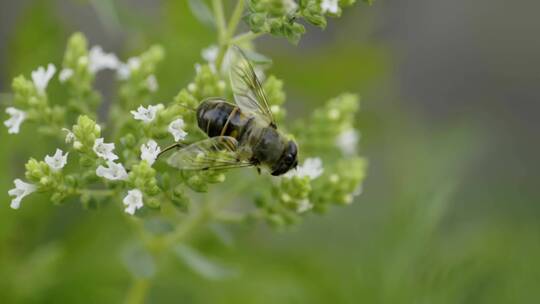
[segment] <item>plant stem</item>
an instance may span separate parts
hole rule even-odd
[[[145,302],[145,300],[150,284],[149,280],[141,278],[136,278],[138,279],[135,279],[132,285],[128,291],[125,302],[127,304],[140,304]]]
[[[228,42],[233,36],[235,32],[242,17],[242,15],[244,8],[244,0],[238,0],[232,15],[229,22],[225,36],[225,38]]]
[[[193,215],[189,217],[186,221],[176,227],[175,231],[165,237],[163,241],[163,250],[182,240],[192,231],[199,226],[205,223],[210,219],[209,216],[210,215],[209,208],[209,201],[204,206]]]
[[[212,0],[213,12],[216,19],[216,23],[218,32],[218,40],[221,45],[225,41],[226,29],[225,15],[224,12],[222,0]]]
[[[230,40],[230,44],[240,44],[240,43],[253,40],[263,35],[264,34],[263,32],[257,33],[251,32],[251,31],[236,36],[234,37]]]
[[[80,189],[76,192],[78,192],[78,194],[86,194],[96,196],[111,196],[115,194],[115,192],[114,190],[104,189]]]

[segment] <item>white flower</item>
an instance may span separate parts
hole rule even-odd
[[[339,0],[322,0],[321,4],[321,8],[323,13],[327,13],[328,12],[333,14],[337,14],[339,10],[338,1]]]
[[[286,12],[289,13],[290,13],[294,11],[298,8],[298,4],[293,0],[283,0],[283,6]]]
[[[156,78],[155,75],[151,74],[153,75],[148,76],[146,80],[146,82],[148,89],[152,92],[153,92],[157,91],[158,87],[158,83]]]
[[[66,132],[65,142],[67,143],[71,143],[75,141],[76,138],[74,133],[70,130],[66,128],[62,128],[62,131]]]
[[[73,76],[74,72],[73,70],[68,68],[63,68],[65,69],[62,69],[59,75],[59,79],[61,83],[63,83]]]
[[[187,87],[188,91],[192,93],[196,91],[197,89],[197,88],[196,84],[192,82],[193,83],[189,83]]]
[[[305,160],[303,165],[298,167],[296,170],[292,170],[286,173],[283,177],[290,178],[297,177],[301,178],[308,177],[313,180],[319,177],[324,171],[322,166],[322,162],[320,158],[309,158]]]
[[[357,131],[355,129],[351,128],[340,133],[336,139],[336,143],[337,147],[341,150],[343,154],[347,155],[351,155],[355,153],[356,153],[356,149],[358,144],[359,139],[359,135]]]
[[[184,119],[179,118],[171,122],[168,127],[168,131],[173,135],[175,141],[177,142],[179,141],[184,140],[188,133],[183,130],[185,124],[183,120]]]
[[[302,213],[307,211],[313,208],[313,204],[307,199],[304,199],[300,201],[299,200],[298,205],[296,210],[298,213]]]
[[[107,164],[108,168],[101,165],[96,169],[96,175],[110,180],[125,180],[129,177],[123,165],[119,163],[118,164],[113,161],[108,161]]]
[[[93,46],[89,52],[89,69],[91,73],[96,73],[102,70],[109,69],[117,69],[120,63],[118,59],[115,54],[111,53],[105,53],[101,46]]]
[[[141,60],[137,57],[133,57],[128,59],[127,63],[120,63],[117,70],[118,76],[119,79],[124,80],[128,79],[131,75],[131,72],[139,69],[141,65]]]
[[[39,93],[44,94],[47,87],[48,83],[50,80],[54,75],[56,71],[56,67],[52,64],[48,64],[47,69],[46,71],[44,67],[40,67],[36,70],[31,73],[31,75],[34,85]]]
[[[15,188],[12,189],[8,191],[9,196],[14,196],[14,197],[11,202],[10,207],[13,209],[18,209],[20,206],[21,200],[26,196],[34,192],[37,188],[36,186],[32,184],[26,183],[19,179],[14,180]]]
[[[6,108],[5,112],[11,116],[8,120],[5,121],[4,124],[8,129],[8,133],[11,134],[15,134],[19,133],[21,123],[26,119],[26,112],[23,111],[12,107],[7,107],[9,108]]]
[[[219,49],[217,45],[212,45],[202,50],[201,53],[202,58],[205,60],[209,63],[214,63],[216,60],[218,55]]]
[[[117,154],[116,156],[113,151],[115,147],[115,143],[104,143],[104,138],[97,138],[94,143],[93,149],[96,154],[97,155],[102,158],[106,160],[115,161],[113,160],[119,159],[118,158]]]
[[[143,201],[143,195],[141,191],[137,189],[132,189],[134,190],[129,190],[127,195],[126,195],[123,200],[123,204],[127,207],[123,210],[127,213],[133,216],[136,210],[141,208],[144,206]]]
[[[62,150],[59,149],[58,148],[53,156],[46,155],[45,157],[45,161],[50,168],[53,172],[56,172],[63,168],[67,163],[67,159],[69,152],[64,155]]]
[[[153,140],[149,140],[148,143],[141,145],[141,159],[147,161],[148,164],[151,165],[154,163],[161,150],[157,143]]]
[[[134,119],[143,121],[144,123],[148,123],[152,122],[155,118],[158,110],[162,109],[163,105],[159,104],[154,106],[150,105],[146,108],[142,106],[142,105],[138,107],[137,111],[131,111],[132,116],[133,115]]]

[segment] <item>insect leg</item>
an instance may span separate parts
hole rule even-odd
[[[158,154],[157,158],[158,158],[163,154],[171,150],[176,148],[177,149],[184,147],[186,145],[179,143],[175,143],[165,148]]]

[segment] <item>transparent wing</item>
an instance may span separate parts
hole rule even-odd
[[[254,166],[250,162],[239,159],[237,151],[238,143],[235,138],[226,136],[218,136],[199,141],[183,148],[172,154],[166,162],[171,166],[183,170],[215,170],[236,168]]]
[[[275,127],[276,124],[271,111],[269,107],[267,97],[257,76],[251,64],[241,49],[236,46],[232,46],[230,52],[231,56],[230,79],[233,92],[237,104],[243,112],[252,113]]]

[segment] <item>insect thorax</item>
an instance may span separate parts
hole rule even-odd
[[[286,142],[283,136],[275,128],[265,125],[265,122],[257,120],[250,116],[244,115],[238,107],[221,99],[216,98],[203,101],[199,106],[197,110],[198,127],[205,132],[209,137],[222,136],[231,136],[238,140],[242,153],[242,158],[246,157],[251,159],[257,163],[271,167],[277,162],[283,151]]]

